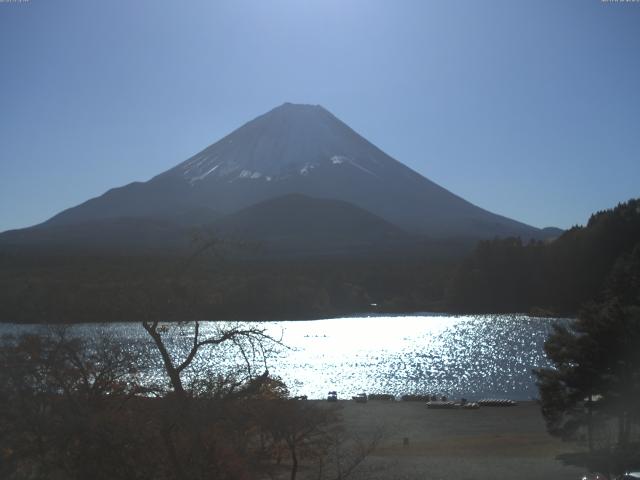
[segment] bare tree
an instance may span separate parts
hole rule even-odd
[[[157,320],[150,321],[144,320],[141,325],[147,331],[153,340],[154,344],[161,356],[164,369],[169,379],[174,393],[180,398],[184,398],[187,394],[182,376],[183,372],[192,364],[198,354],[206,347],[216,347],[226,343],[234,345],[245,360],[249,372],[251,368],[251,364],[246,348],[266,354],[265,343],[278,343],[280,342],[267,334],[264,329],[240,324],[234,324],[209,336],[202,336],[201,331],[201,321],[193,322],[194,326],[190,348],[183,355],[181,359],[173,358],[167,347],[163,334],[171,330]],[[266,364],[265,354],[262,359]]]

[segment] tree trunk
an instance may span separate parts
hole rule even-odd
[[[295,442],[289,445],[292,461],[292,464],[290,480],[295,480],[297,475],[298,465],[298,461],[296,449]]]
[[[627,442],[626,425],[625,416],[625,412],[621,411],[618,415],[618,446],[625,446]]]
[[[174,365],[170,355],[165,346],[160,333],[154,325],[150,325],[143,321],[143,326],[152,338],[161,355],[166,372],[169,378],[174,391],[178,398],[183,399],[187,397],[180,377],[180,373]]]
[[[588,419],[587,420],[587,426],[588,446],[589,452],[593,452],[593,406],[592,402],[593,402],[592,396],[593,395],[589,394],[587,406]]]

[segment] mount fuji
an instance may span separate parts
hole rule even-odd
[[[240,217],[247,229],[253,221],[268,222],[263,216],[274,208],[254,208],[260,204],[278,199],[280,226],[287,217],[287,203],[297,204],[295,217],[300,221],[302,205],[312,205],[306,223],[299,223],[304,230],[325,214],[331,217],[320,222],[325,230],[332,230],[331,220],[341,205],[364,225],[378,224],[370,233],[395,231],[441,240],[451,238],[478,239],[509,236],[540,239],[548,236],[548,232],[482,209],[452,193],[387,155],[321,106],[286,103],[252,120],[185,161],[145,182],[136,182],[114,189],[58,214],[38,226],[0,234],[2,243],[64,244],[70,237],[73,241],[89,243],[99,235],[107,244],[116,224],[118,243],[126,246],[128,235],[140,238],[139,230],[150,224],[154,235],[148,235],[150,242],[179,236],[178,232],[197,225],[237,225]],[[335,227],[342,228],[349,223],[344,214]],[[301,196],[313,198],[313,202],[301,201]],[[126,225],[135,224],[135,229],[122,228]],[[322,208],[323,201],[328,201],[326,210]],[[234,222],[224,219],[234,215]]]

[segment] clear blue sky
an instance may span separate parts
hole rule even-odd
[[[589,214],[640,194],[640,3],[614,3],[597,0],[386,1],[310,0],[257,1],[171,0],[18,0],[14,3],[0,3],[0,231],[34,224],[115,186],[149,178],[183,160],[254,117],[286,101],[322,105],[388,153],[429,178],[481,207],[538,226],[567,226],[586,222]]]

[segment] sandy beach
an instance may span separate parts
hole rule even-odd
[[[352,401],[340,401],[346,431],[362,439],[370,438],[378,431],[383,431],[383,438],[364,464],[358,478],[411,480],[448,479],[464,480],[495,479],[578,479],[583,472],[580,468],[564,466],[555,458],[558,454],[577,450],[579,445],[559,441],[547,434],[538,404],[525,402],[513,407],[483,407],[477,410],[429,410],[423,402],[371,401],[363,405]]]

